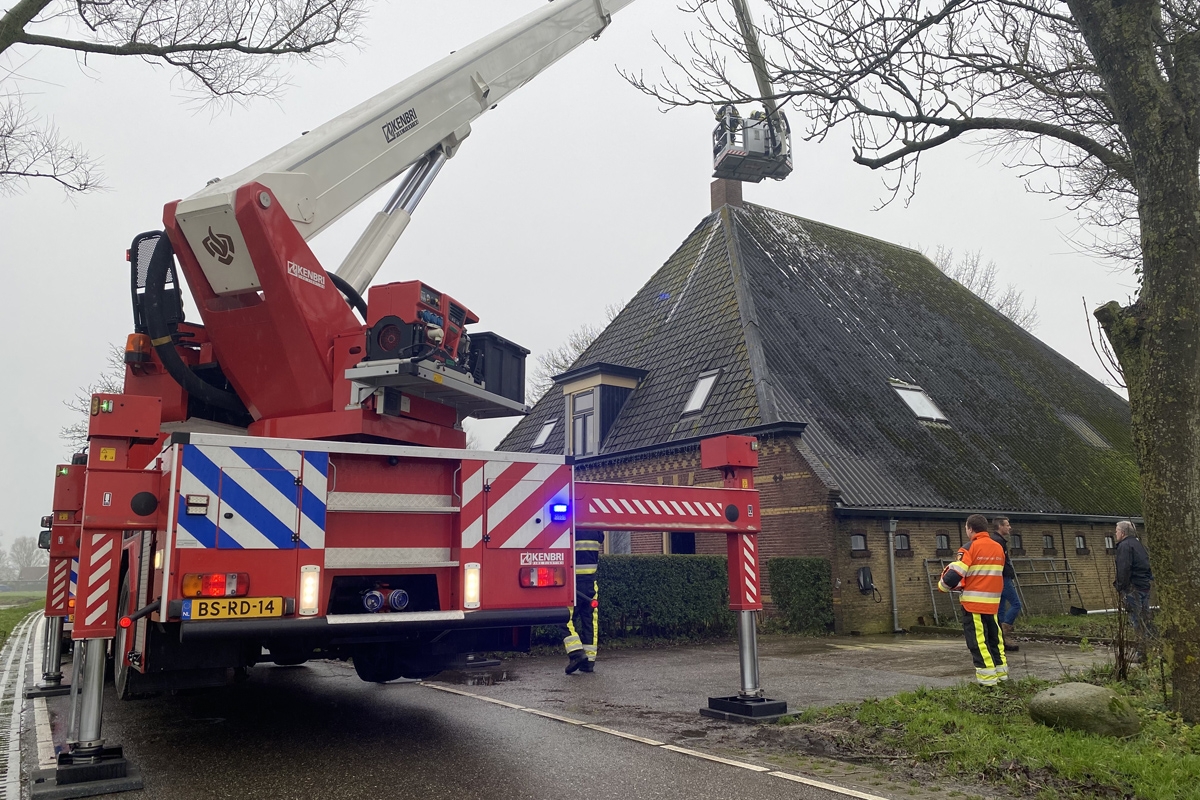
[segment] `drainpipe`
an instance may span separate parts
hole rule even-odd
[[[891,599],[893,622],[893,633],[901,632],[899,620],[896,584],[895,557],[895,534],[898,521],[894,518],[886,520],[886,528],[888,535],[888,558],[890,593]]]

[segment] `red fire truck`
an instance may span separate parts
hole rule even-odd
[[[56,772],[59,784],[125,774],[119,748],[103,747],[100,700],[109,640],[118,698],[165,688],[218,684],[255,663],[297,664],[313,658],[350,659],[362,680],[381,682],[434,675],[468,652],[526,649],[532,626],[563,623],[574,600],[573,532],[581,528],[744,532],[736,557],[754,560],[752,536],[758,529],[756,492],[746,476],[722,489],[579,483],[567,456],[467,451],[461,420],[524,414],[524,349],[493,333],[476,331],[477,318],[465,304],[418,280],[368,287],[437,173],[470,133],[470,123],[574,47],[598,35],[627,0],[559,0],[469,46],[238,172],[164,208],[163,230],[138,235],[129,250],[134,331],[127,340],[125,392],[92,396],[87,451],[56,470],[52,515],[44,520],[51,559],[46,611],[50,626],[47,679],[56,674],[62,618],[73,613],[77,657],[78,729]],[[400,184],[335,273],[324,270],[306,241],[398,175]],[[748,476],[753,454],[748,439],[711,448],[706,462]],[[738,570],[731,592],[739,609],[757,609],[757,565]],[[183,318],[184,280],[201,321]],[[78,559],[77,593],[69,592],[72,560]]]

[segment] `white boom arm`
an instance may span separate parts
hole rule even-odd
[[[215,292],[223,295],[259,288],[257,277],[239,231],[230,231],[233,247],[213,255],[201,244],[212,226],[220,223],[227,232],[237,189],[255,181],[269,187],[307,241],[407,169],[413,168],[403,185],[372,222],[337,273],[361,292],[367,287],[407,223],[412,209],[444,162],[470,132],[470,123],[586,40],[598,37],[615,13],[634,0],[557,0],[460,50],[328,122],[241,171],[213,183],[180,203],[175,215]]]

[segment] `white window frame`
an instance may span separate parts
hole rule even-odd
[[[893,381],[889,384],[900,398],[919,420],[943,423],[949,423],[949,420],[925,390],[918,386],[897,381]]]
[[[691,393],[682,411],[681,416],[702,412],[722,371],[718,369],[704,372],[699,375]]]
[[[550,420],[543,425],[530,449],[537,449],[543,447],[547,442],[557,423],[557,418]]]
[[[568,408],[570,423],[570,454],[577,456],[597,455],[598,449],[597,432],[596,427],[598,423],[599,386],[582,390],[569,396],[568,401]],[[591,395],[592,408],[581,411],[576,411],[576,399],[583,395]],[[586,441],[581,443],[576,440],[576,424],[580,419],[584,419],[583,427]]]

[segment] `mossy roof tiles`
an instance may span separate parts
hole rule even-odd
[[[756,425],[803,422],[806,447],[838,486],[843,507],[972,509],[1079,515],[1137,515],[1140,507],[1126,402],[951,279],[916,251],[748,203],[744,208],[726,207],[705,218],[573,366],[605,361],[647,370],[648,376],[631,395],[602,445],[602,456]],[[542,452],[563,452],[565,400],[552,389],[501,443],[501,450],[527,450],[547,420],[560,419]],[[921,386],[949,419],[948,427],[920,422],[891,387],[890,379]],[[699,373],[719,368],[722,372],[702,413],[680,416]],[[1112,445],[1111,450],[1088,445],[1061,417],[1065,414],[1081,417]]]

